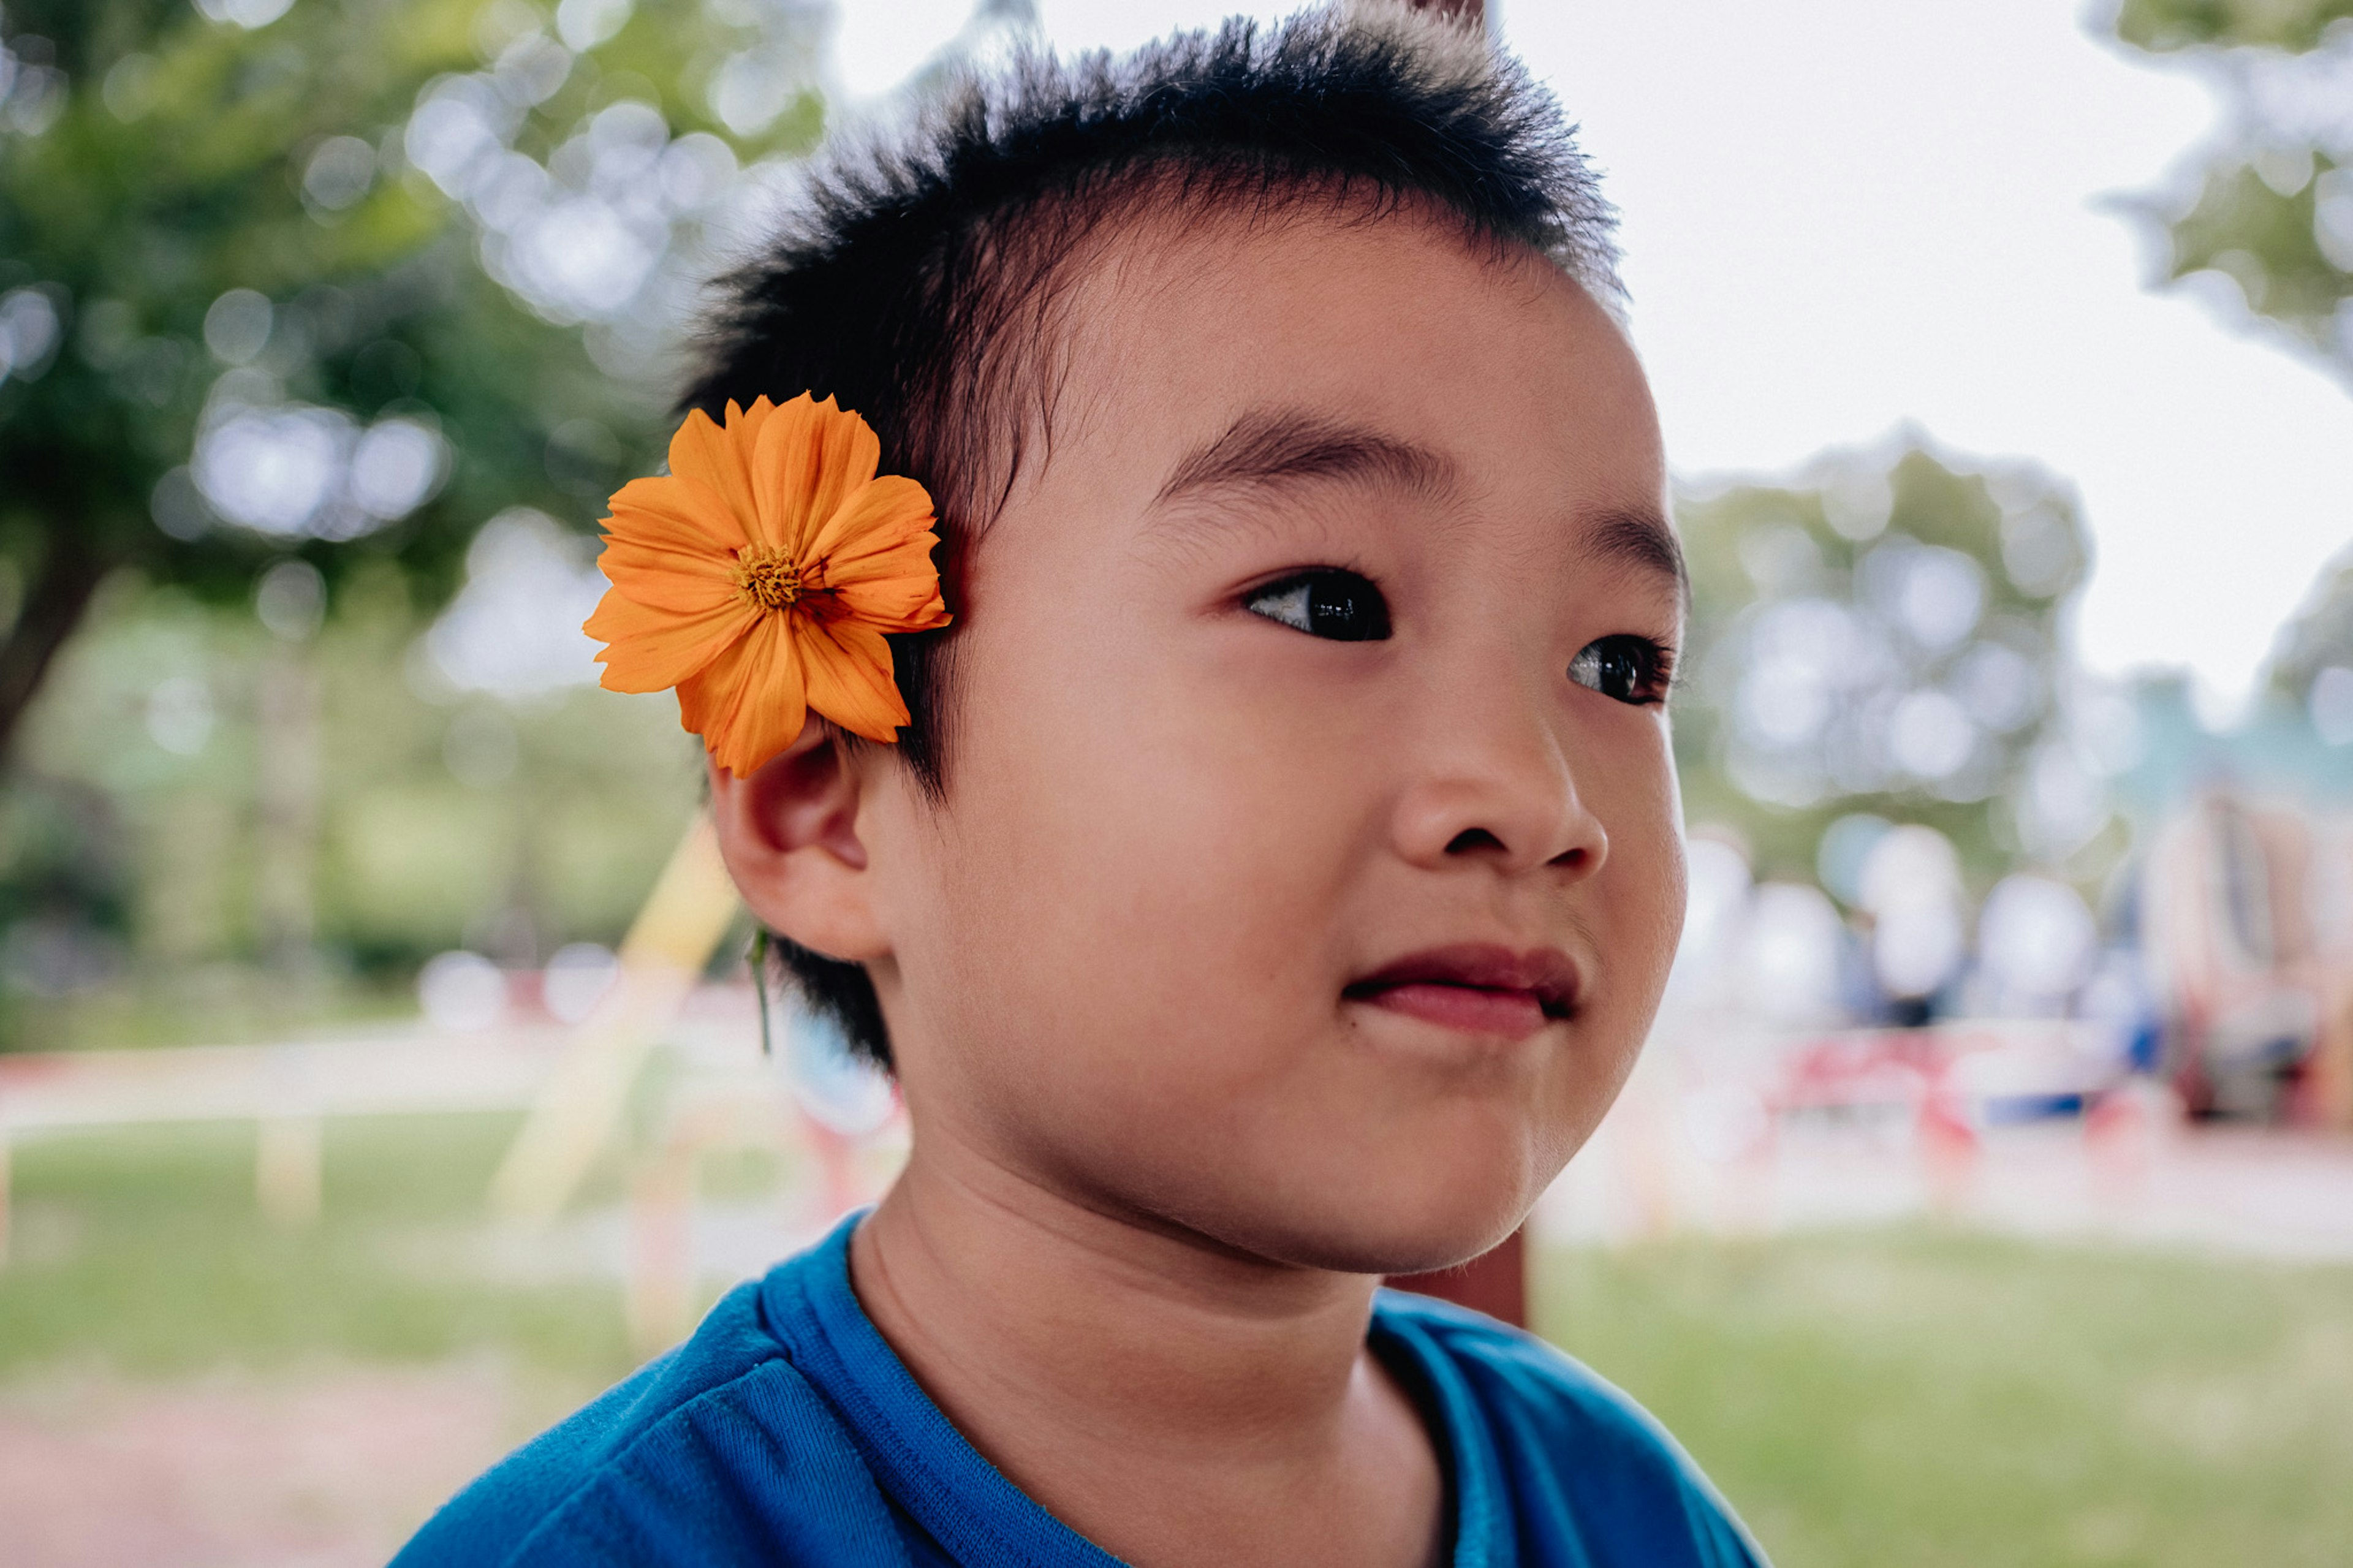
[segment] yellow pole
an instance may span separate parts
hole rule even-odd
[[[293,1111],[264,1116],[257,1124],[256,1194],[264,1216],[283,1230],[304,1229],[319,1218],[322,1204],[322,1123],[317,1113]]]
[[[620,947],[617,981],[579,1027],[563,1059],[542,1091],[492,1182],[491,1196],[493,1211],[511,1219],[543,1223],[562,1210],[611,1137],[626,1108],[628,1093],[652,1044],[675,1016],[733,920],[737,903],[708,815],[698,815],[669,861]]]

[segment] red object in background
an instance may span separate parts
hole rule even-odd
[[[1429,1273],[1390,1277],[1387,1282],[1391,1288],[1425,1294],[1475,1310],[1518,1328],[1526,1328],[1528,1318],[1524,1226],[1489,1252],[1456,1268]]]

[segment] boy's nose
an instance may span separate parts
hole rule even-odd
[[[1580,795],[1571,760],[1557,727],[1520,695],[1491,691],[1483,700],[1451,704],[1426,731],[1422,762],[1397,801],[1393,830],[1397,848],[1409,862],[1433,868],[1482,861],[1509,873],[1550,867],[1569,880],[1581,880],[1598,871],[1609,852],[1606,829]]]

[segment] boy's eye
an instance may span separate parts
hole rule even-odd
[[[1391,631],[1385,598],[1374,583],[1356,573],[1325,567],[1300,573],[1256,589],[1242,602],[1247,610],[1313,636],[1336,641],[1385,640]]]
[[[1669,651],[1644,637],[1618,635],[1599,638],[1577,653],[1567,671],[1571,681],[1624,703],[1647,706],[1665,700],[1671,675]]]

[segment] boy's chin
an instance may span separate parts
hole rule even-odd
[[[1223,1239],[1273,1261],[1340,1272],[1385,1276],[1428,1272],[1463,1264],[1501,1244],[1523,1221],[1537,1195],[1516,1183],[1468,1184],[1470,1189],[1389,1194],[1389,1202],[1339,1202],[1281,1215],[1246,1217]]]
[[[1419,1274],[1451,1268],[1478,1258],[1505,1239],[1525,1216],[1515,1214],[1507,1222],[1406,1231],[1355,1226],[1343,1232],[1335,1229],[1289,1239],[1284,1245],[1260,1248],[1261,1254],[1282,1262],[1345,1273],[1381,1276]]]

